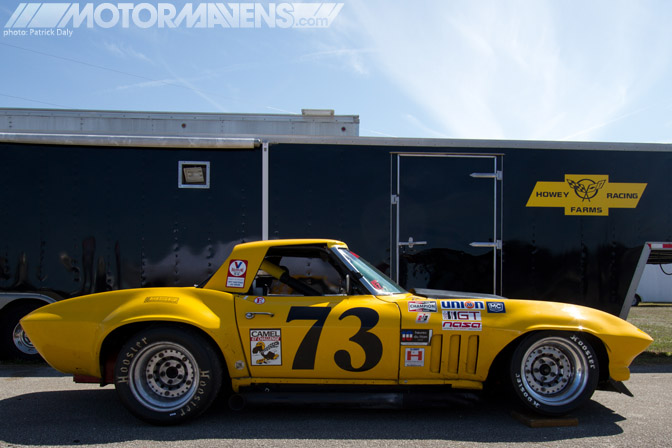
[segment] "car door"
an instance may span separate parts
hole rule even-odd
[[[268,263],[258,272],[252,294],[237,295],[235,301],[237,323],[252,378],[284,378],[357,380],[361,379],[398,380],[400,312],[396,304],[383,301],[369,294],[346,295],[343,286],[348,282],[327,257],[319,256],[320,248],[315,253],[303,250],[298,253],[276,254],[272,257],[275,264],[288,272],[293,279],[309,286],[314,294],[306,295],[310,290],[299,293],[296,289],[269,276],[264,267],[270,270]]]

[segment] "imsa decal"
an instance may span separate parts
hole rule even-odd
[[[609,175],[585,175],[565,174],[565,182],[551,182],[541,181],[537,182],[528,200],[526,207],[561,207],[565,209],[565,215],[594,216],[609,216],[609,208],[636,208],[641,197],[647,185],[646,183],[621,183],[609,182]]]

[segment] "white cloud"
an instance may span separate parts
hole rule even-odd
[[[299,62],[324,61],[338,61],[340,65],[348,68],[352,71],[360,75],[368,75],[369,71],[365,60],[372,51],[371,49],[341,48],[330,48],[305,54],[299,57]]]
[[[134,59],[142,61],[147,63],[154,64],[152,60],[143,53],[136,50],[134,48],[123,43],[115,43],[106,41],[102,43],[105,49],[109,52],[118,57],[126,59]]]
[[[461,0],[448,2],[415,2],[404,8],[391,6],[389,2],[371,1],[349,4],[346,11],[358,18],[345,32],[358,34],[364,45],[375,50],[370,53],[380,73],[387,74],[402,91],[436,120],[437,132],[460,138],[496,138],[551,139],[572,138],[599,139],[608,124],[625,120],[642,109],[641,101],[669,68],[671,33],[664,17],[658,17],[650,2],[608,1],[581,2],[577,1],[509,0]]]

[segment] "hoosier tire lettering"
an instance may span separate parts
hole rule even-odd
[[[205,411],[215,399],[220,389],[222,380],[221,376],[222,368],[219,358],[207,340],[191,329],[173,328],[155,328],[144,330],[130,338],[122,349],[115,365],[115,387],[120,400],[136,417],[154,424],[175,424],[194,417]]]
[[[599,365],[589,342],[579,333],[543,331],[530,334],[523,338],[512,354],[509,366],[509,375],[513,391],[522,406],[547,415],[562,415],[572,411],[590,399],[597,385],[599,377]]]

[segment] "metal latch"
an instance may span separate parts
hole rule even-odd
[[[481,179],[495,179],[501,181],[503,178],[503,171],[499,170],[493,173],[471,173],[469,177]]]
[[[495,242],[474,242],[470,243],[471,248],[472,247],[479,248],[494,248],[498,250],[502,250],[502,240],[498,240]]]
[[[402,246],[408,246],[410,250],[411,249],[416,245],[428,245],[427,241],[414,241],[413,237],[409,237],[409,238],[408,242],[400,242],[397,244],[401,247]]]

